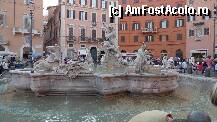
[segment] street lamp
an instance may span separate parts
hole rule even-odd
[[[214,15],[213,13],[214,17],[213,15],[214,27],[214,36],[213,49],[213,59],[215,56],[216,42],[215,43],[216,39],[215,40],[216,36],[216,26],[217,12],[217,5],[214,4],[214,10],[213,11]]]
[[[29,58],[30,68],[33,68],[33,64],[32,55],[33,54],[32,47],[32,41],[33,37],[32,36],[33,22],[33,13],[35,9],[35,7],[33,1],[31,1],[28,6],[28,7],[30,11],[30,18],[31,22],[30,33],[30,40],[29,44],[30,48],[29,53]]]

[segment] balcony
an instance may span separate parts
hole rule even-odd
[[[76,37],[74,36],[69,37],[71,36],[67,36],[66,39],[67,42],[75,42],[76,41]]]
[[[84,42],[91,41],[91,38],[89,37],[85,37],[79,36],[79,40],[80,42]]]
[[[157,28],[145,28],[141,30],[143,31],[141,32],[149,34],[157,33]]]
[[[13,35],[20,34],[30,34],[30,31],[29,30],[24,28],[14,27],[13,30]],[[33,35],[41,35],[42,33],[40,31],[33,29],[32,32]]]

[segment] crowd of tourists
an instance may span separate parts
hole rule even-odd
[[[169,67],[167,68],[175,69],[180,73],[185,73],[197,75],[202,75],[208,77],[213,76],[217,76],[217,58],[213,58],[210,56],[205,57],[207,58],[194,59],[196,58],[192,57],[188,59],[181,59],[177,57],[173,58],[172,57],[167,60],[167,63],[169,63]],[[163,58],[162,60],[155,58],[157,59],[153,59],[154,65],[163,65]]]

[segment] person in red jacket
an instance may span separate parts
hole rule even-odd
[[[197,72],[198,70],[197,75],[198,73],[199,71],[201,75],[202,73],[203,66],[202,62],[199,62],[197,65]]]

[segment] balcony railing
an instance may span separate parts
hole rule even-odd
[[[79,36],[78,39],[80,42],[102,42],[106,39],[104,38],[97,38],[87,37],[83,37]]]
[[[157,28],[146,28],[142,29],[142,32],[145,33],[157,33]]]
[[[30,30],[24,28],[14,27],[13,29],[13,33],[14,35],[17,34],[30,34]],[[42,33],[40,31],[33,29],[32,32],[33,35],[41,35]]]
[[[67,42],[75,42],[76,41],[76,37],[74,36],[67,36],[66,38]]]

